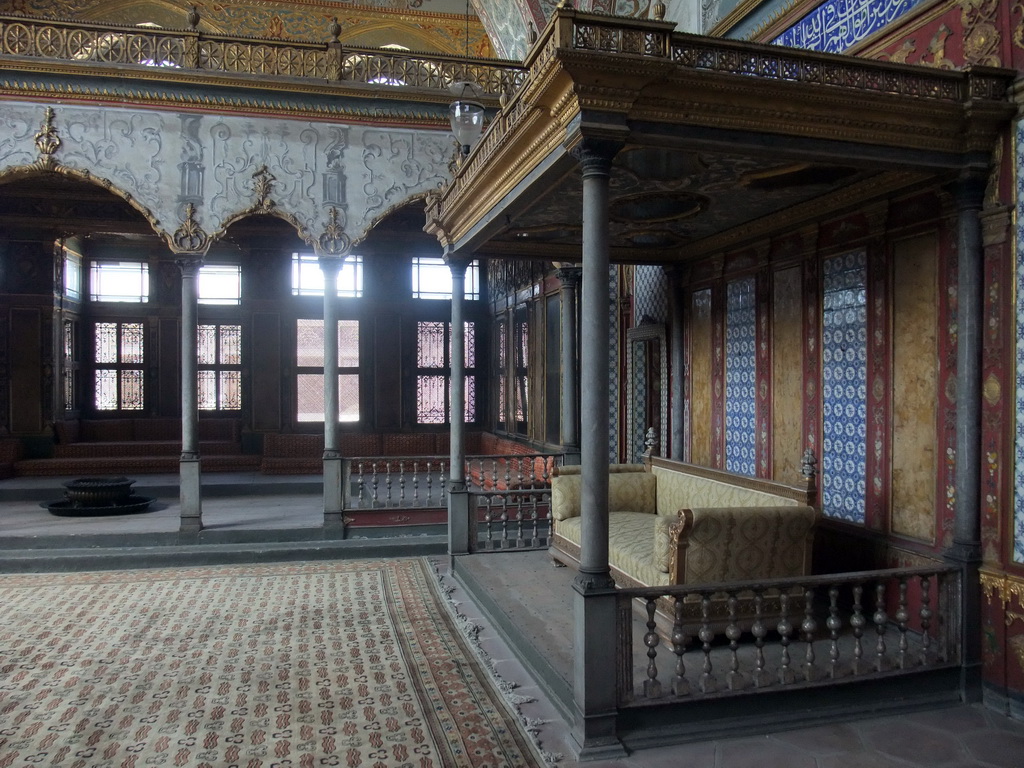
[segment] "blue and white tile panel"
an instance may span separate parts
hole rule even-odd
[[[756,441],[756,284],[754,276],[730,282],[727,286],[725,357],[725,468],[729,471],[756,477],[757,456]]]
[[[1015,135],[1016,167],[1015,179],[1017,208],[1016,215],[1015,292],[1016,345],[1015,352],[1015,407],[1014,444],[1014,509],[1013,532],[1013,563],[1024,563],[1024,122],[1018,122]]]
[[[860,250],[825,260],[823,267],[822,360],[822,452],[821,479],[823,512],[831,517],[861,524],[865,523],[867,402],[867,266],[866,251]]]
[[[862,40],[880,30],[926,0],[826,0],[771,42],[775,44],[823,52],[842,53]]]

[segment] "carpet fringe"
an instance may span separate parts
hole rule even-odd
[[[472,647],[478,658],[490,676],[493,683],[516,714],[525,731],[534,743],[539,754],[546,764],[554,765],[564,760],[564,755],[543,749],[540,737],[541,727],[552,721],[540,718],[530,718],[523,715],[520,706],[537,701],[532,697],[515,693],[518,683],[505,679],[498,671],[493,660],[481,644],[479,636],[484,627],[474,622],[459,610],[460,603],[452,597],[457,588],[447,583],[445,575],[439,562],[428,558],[440,591],[443,595],[450,615]]]

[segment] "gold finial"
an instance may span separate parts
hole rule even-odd
[[[190,202],[186,206],[184,220],[172,236],[173,245],[180,252],[196,253],[205,251],[209,242],[209,237],[201,227],[196,220],[196,210],[194,204]]]
[[[62,144],[61,140],[53,124],[55,114],[53,108],[48,106],[45,111],[44,118],[41,128],[34,136],[36,146],[40,153],[42,161],[46,165],[53,165],[53,156]]]

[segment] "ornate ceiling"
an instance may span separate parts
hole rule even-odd
[[[663,264],[722,253],[866,205],[896,199],[924,186],[944,184],[965,174],[986,178],[996,137],[1014,112],[1007,95],[1014,72],[989,69],[966,72],[947,72],[674,33],[670,23],[626,21],[558,9],[559,21],[548,26],[530,55],[528,80],[492,123],[482,140],[428,210],[428,228],[450,252],[578,262],[582,257],[583,181],[581,170],[593,156],[614,156],[608,188],[608,242],[612,261]]]

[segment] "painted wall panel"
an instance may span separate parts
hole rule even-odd
[[[938,314],[935,301],[938,273],[938,240],[930,234],[895,243],[893,250],[893,367],[892,410],[893,414],[891,524],[894,533],[932,542],[935,536],[936,466],[936,404],[938,396],[937,341]]]
[[[793,482],[799,475],[803,444],[802,419],[802,383],[803,379],[802,338],[802,271],[799,266],[775,272],[773,283],[772,309],[773,317],[772,343],[773,419],[772,429],[773,451],[773,478],[785,482]]]

